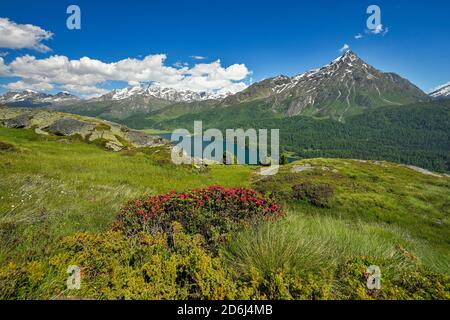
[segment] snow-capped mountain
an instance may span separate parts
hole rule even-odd
[[[449,84],[442,86],[438,89],[430,93],[430,96],[435,99],[450,99],[450,84]]]
[[[220,100],[232,94],[231,92],[197,92],[189,90],[180,90],[163,87],[156,84],[145,86],[141,86],[129,87],[121,89],[115,89],[102,96],[86,100],[86,102],[118,102],[125,103],[129,102],[132,107],[134,104],[143,105],[150,103],[154,100],[160,100],[167,103],[203,101],[210,100]],[[26,90],[19,92],[8,92],[0,96],[0,104],[19,107],[41,107],[62,106],[84,102],[80,98],[65,92],[61,92],[55,95],[37,92],[32,90]]]
[[[351,51],[347,52],[323,67],[311,70],[293,77],[279,76],[256,83],[243,91],[225,99],[224,104],[231,105],[263,98],[273,111],[282,113],[286,116],[292,116],[303,114],[341,119],[345,115],[355,114],[366,108],[389,105],[399,105],[421,101],[426,101],[430,98],[421,90],[408,81],[393,73],[385,73],[378,70],[366,63]]]
[[[215,93],[205,92],[197,92],[189,90],[179,90],[171,88],[163,87],[157,84],[153,84],[145,87],[141,86],[129,87],[122,89],[116,89],[98,98],[92,99],[99,101],[110,101],[108,100],[117,101],[139,98],[153,98],[173,102],[187,102],[211,100],[217,100],[222,99],[231,94],[230,92],[226,93],[220,92]]]
[[[140,119],[144,115],[170,107],[172,105],[190,105],[186,108],[196,108],[200,104],[206,104],[208,105],[220,102],[222,99],[231,94],[220,92],[215,93],[205,92],[197,92],[189,90],[180,90],[163,87],[157,84],[153,84],[148,86],[136,86],[113,90],[101,96],[87,100],[83,100],[69,105],[65,105],[57,108],[58,110],[73,113],[87,114],[110,119],[118,120],[133,117]]]
[[[79,98],[66,92],[60,92],[54,95],[50,94],[42,93],[31,90],[25,90],[20,92],[8,92],[0,96],[0,104],[3,104],[11,106],[24,107],[47,107],[57,105],[61,105],[74,103],[80,100]]]

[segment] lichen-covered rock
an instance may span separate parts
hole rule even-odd
[[[158,145],[162,144],[162,140],[161,138],[150,135],[143,132],[129,130],[129,131],[125,132],[124,134],[124,138],[129,141],[130,141],[130,143],[137,147],[145,147]]]
[[[25,113],[17,116],[16,117],[2,120],[2,124],[6,127],[11,128],[26,128],[30,127],[30,123],[31,115],[27,113]]]
[[[49,135],[49,133],[45,131],[40,128],[36,128],[34,129],[35,133],[42,135]]]
[[[63,118],[57,120],[52,124],[46,128],[48,132],[56,135],[65,136],[69,136],[79,134],[84,137],[90,133],[95,127],[95,125],[87,122],[81,121],[74,119],[67,118]]]
[[[311,164],[306,163],[308,164],[300,165],[295,165],[291,168],[290,172],[295,173],[297,173],[311,170],[313,169],[313,165],[312,167]]]
[[[105,144],[105,148],[112,151],[117,152],[121,151],[123,149],[123,145],[118,142],[110,141]]]
[[[436,177],[442,177],[442,175],[438,174],[422,168],[415,166],[410,165],[406,165],[406,167],[417,172],[421,173],[425,175],[428,175]]]

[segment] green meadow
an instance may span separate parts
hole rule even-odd
[[[101,146],[76,139],[37,135],[31,130],[0,128],[0,296],[7,299],[64,297],[134,299],[145,298],[196,298],[356,299],[450,299],[450,178],[444,174],[430,175],[390,162],[325,159],[307,159],[283,166],[278,174],[264,179],[258,174],[260,167],[218,165],[205,168],[172,165],[166,147],[128,150],[116,153],[104,150]],[[216,185],[253,188],[274,198],[285,206],[286,217],[273,222],[263,222],[255,228],[246,228],[232,235],[228,242],[220,244],[217,255],[208,253],[189,235],[180,235],[192,247],[183,256],[163,246],[152,254],[146,251],[138,262],[125,259],[132,247],[141,253],[141,245],[110,231],[117,214],[127,201],[149,194],[154,195],[174,190],[182,191]],[[84,264],[88,270],[95,261],[96,271],[88,274],[83,291],[64,293],[66,262]],[[383,276],[382,289],[377,292],[368,292],[365,288],[364,276],[365,268],[372,264],[380,265]],[[200,280],[192,276],[189,283],[195,283],[196,295],[191,294],[179,277],[179,266],[190,270],[188,266],[199,266],[193,272]],[[173,269],[173,279],[153,271],[152,276],[142,276],[144,270],[157,261],[164,268]],[[303,193],[292,193],[298,185],[303,186]],[[178,261],[192,255],[190,263]],[[81,250],[69,251],[82,243]],[[165,258],[164,262],[156,260],[159,255]],[[112,265],[121,271],[111,271]]]

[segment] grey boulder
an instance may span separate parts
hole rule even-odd
[[[74,119],[67,118],[63,118],[57,120],[45,129],[50,133],[61,136],[68,136],[72,135],[77,134],[84,136],[90,133],[95,127],[95,125],[87,122],[81,121]]]

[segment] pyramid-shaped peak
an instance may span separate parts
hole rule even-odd
[[[341,61],[350,62],[358,60],[362,60],[353,52],[354,51],[348,50],[346,52],[336,59],[335,60],[336,62]]]
[[[351,50],[347,50],[343,55],[343,57],[349,57],[358,58],[358,56]]]
[[[328,65],[326,67],[340,66],[341,67],[352,67],[363,66],[368,67],[367,63],[364,61],[357,55],[353,52],[353,51],[349,50],[337,58]]]

